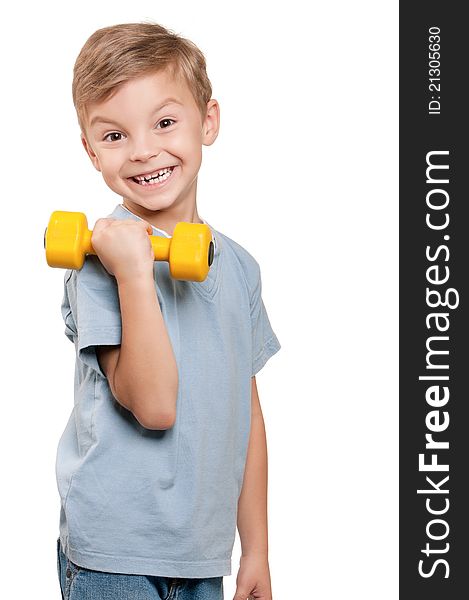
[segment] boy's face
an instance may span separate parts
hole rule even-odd
[[[208,111],[204,121],[186,82],[172,78],[169,72],[164,71],[139,77],[124,84],[108,101],[90,104],[87,108],[86,136],[82,134],[82,142],[96,169],[100,171],[107,185],[124,199],[124,205],[145,218],[145,211],[156,211],[175,208],[174,215],[176,219],[191,213],[195,206],[197,178],[202,158],[202,145],[211,145],[217,137],[219,126],[219,107],[215,99],[207,103]],[[144,175],[148,178],[165,167],[174,167],[169,177],[165,174],[163,182],[138,183],[135,177]]]

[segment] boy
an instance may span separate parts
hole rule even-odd
[[[84,45],[74,67],[73,96],[85,150],[108,186],[123,199],[108,218],[97,220],[91,240],[97,256],[88,256],[81,270],[66,271],[62,308],[66,336],[76,344],[75,405],[58,447],[56,470],[61,503],[60,536],[57,541],[58,571],[63,598],[74,600],[107,598],[155,600],[203,598],[209,600],[223,599],[223,575],[231,575],[231,555],[237,523],[242,547],[235,600],[271,599],[267,530],[267,457],[264,425],[254,376],[281,346],[270,325],[261,294],[260,265],[245,249],[213,228],[214,258],[205,282],[172,280],[167,263],[154,261],[148,234],[170,237],[178,221],[201,222],[196,205],[197,178],[204,145],[212,145],[219,131],[219,105],[212,97],[203,53],[191,42],[156,24],[135,22],[97,30]]]

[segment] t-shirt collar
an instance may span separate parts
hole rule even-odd
[[[126,207],[122,204],[118,204],[112,214],[115,214],[116,211],[120,211],[126,213],[135,219],[142,219],[137,215],[132,212]],[[218,250],[217,237],[213,228],[201,217],[203,222],[210,227],[212,234],[212,239],[214,246],[215,253],[219,251]],[[171,236],[165,231],[152,225],[152,228],[162,234],[166,237],[170,238]]]

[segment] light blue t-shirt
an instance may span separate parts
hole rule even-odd
[[[232,550],[235,540],[238,498],[241,492],[249,438],[251,407],[251,379],[281,347],[271,327],[261,295],[261,277],[258,263],[244,248],[211,227],[215,249],[213,262],[205,282],[177,281],[170,276],[168,262],[155,261],[154,267],[157,296],[177,362],[179,381],[175,425],[167,430],[147,430],[113,397],[108,382],[97,361],[96,346],[121,344],[121,320],[116,279],[107,272],[96,256],[87,256],[82,270],[66,270],[62,308],[66,336],[75,343],[76,357],[73,410],[58,445],[56,464],[57,483],[61,500],[60,538],[65,554],[78,566],[108,572],[173,577],[200,578],[230,575]],[[121,219],[140,219],[121,205],[117,205],[110,217]],[[153,235],[171,236],[154,227]]]

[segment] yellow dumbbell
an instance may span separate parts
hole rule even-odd
[[[206,224],[179,222],[175,226],[172,238],[167,238],[160,236],[149,236],[156,260],[168,261],[171,275],[175,279],[195,281],[201,281],[205,280],[213,260],[214,249],[210,227]],[[51,216],[44,237],[44,246],[46,253],[46,259],[49,266],[70,269],[82,269],[86,254],[96,254],[91,243],[92,232],[88,228],[87,218],[83,212],[54,211]]]

